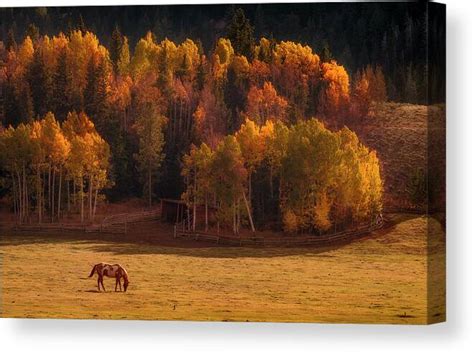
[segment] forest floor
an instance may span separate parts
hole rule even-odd
[[[223,247],[186,240],[173,239],[164,227],[162,235],[141,234],[137,232],[125,235],[85,234],[2,234],[0,242],[1,294],[0,311],[2,317],[186,320],[309,322],[337,322],[421,324],[445,320],[444,271],[445,234],[437,221],[421,216],[400,215],[397,224],[345,245],[322,248],[247,248]],[[102,261],[122,264],[128,269],[131,282],[127,293],[114,293],[114,279],[104,279],[107,293],[97,292],[96,278],[86,278],[94,264]]]

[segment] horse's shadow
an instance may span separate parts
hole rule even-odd
[[[105,291],[101,291],[89,289],[90,290],[78,290],[78,292],[85,293],[93,293],[97,294],[106,293],[122,293],[122,291],[114,291],[114,290],[103,292]]]

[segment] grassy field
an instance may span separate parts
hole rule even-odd
[[[249,248],[209,247],[185,242],[182,246],[156,243],[121,241],[91,235],[86,239],[76,236],[3,234],[0,243],[2,279],[1,284],[1,316],[9,317],[132,319],[312,322],[353,322],[419,324],[444,320],[444,282],[437,284],[427,300],[428,247],[438,261],[431,261],[430,273],[443,279],[443,263],[444,233],[435,220],[429,243],[426,237],[427,218],[405,218],[393,228],[379,231],[353,243],[339,247],[327,248]],[[96,278],[87,278],[93,264],[101,261],[124,264],[132,278],[128,293],[113,293],[114,279],[105,279],[106,293],[97,293]]]

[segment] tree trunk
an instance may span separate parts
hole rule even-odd
[[[82,175],[80,179],[81,181],[80,189],[81,205],[81,223],[84,223],[84,201],[83,184],[84,184],[83,182]]]
[[[57,214],[58,222],[60,218],[61,204],[61,197],[62,179],[62,166],[61,164],[60,169],[59,183],[58,194],[58,210]]]
[[[13,201],[14,215],[18,222],[18,209],[17,194],[15,178],[14,173],[12,173],[12,185]]]
[[[46,174],[47,174],[45,170],[43,173],[43,177],[41,181],[41,211],[42,221],[46,213],[46,199],[45,201],[46,195],[46,181],[47,179]]]
[[[38,163],[37,168],[37,191],[37,203],[38,219],[38,223],[40,223],[42,222],[41,211],[41,188],[40,167]]]
[[[96,187],[95,192],[94,206],[93,211],[93,220],[95,219],[96,209],[97,204],[98,192],[99,191],[98,187]]]
[[[25,207],[25,220],[29,222],[29,198],[28,187],[26,179],[26,169],[24,165],[23,166],[23,171],[24,189]]]
[[[233,233],[235,236],[236,232],[236,219],[235,204],[235,200],[232,205],[233,222]]]
[[[76,198],[77,194],[76,187],[76,180],[74,176],[73,178],[73,205],[76,206]]]
[[[89,203],[89,220],[93,219],[92,218],[92,200],[93,180],[93,176],[91,175],[89,179],[89,189],[88,191],[89,195],[88,199]]]
[[[194,170],[194,183],[193,187],[194,191],[193,194],[193,219],[192,226],[193,232],[195,231],[196,221],[196,194],[197,190],[196,179],[196,170]]]
[[[255,229],[251,212],[246,197],[245,192],[243,189],[242,193],[244,200],[244,201],[247,211],[249,218],[250,223],[252,231],[253,232],[255,232]]]
[[[208,229],[208,195],[206,192],[205,203],[205,230],[207,233]]]
[[[70,211],[70,180],[67,180],[67,210],[69,214]]]
[[[49,163],[48,174],[48,209],[51,210],[51,163]]]
[[[240,198],[239,198],[236,204],[236,225],[237,233],[239,233],[240,229]]]
[[[252,174],[253,173],[249,172],[248,181],[249,185],[248,190],[248,200],[249,206],[251,209],[252,205],[252,177],[251,179]]]
[[[179,109],[179,125],[178,132],[179,136],[183,136],[183,129],[182,112],[182,104],[183,106],[182,100],[180,100]]]
[[[152,194],[151,190],[152,186],[151,166],[149,164],[148,173],[148,201],[150,209],[152,205]]]
[[[21,224],[23,220],[23,211],[22,192],[22,186],[20,174],[18,170],[17,170],[18,188],[18,197],[19,203],[18,201],[19,211],[19,218]]]
[[[273,179],[273,167],[270,166],[270,190],[271,198],[273,201],[274,196]]]
[[[55,206],[55,182],[56,172],[54,168],[53,171],[52,183],[51,200],[51,222],[54,222]]]
[[[27,221],[28,217],[28,195],[27,191],[26,174],[26,169],[24,163],[22,167],[23,179],[23,193],[24,217],[25,221]]]

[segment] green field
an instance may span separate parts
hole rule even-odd
[[[207,247],[197,243],[167,244],[122,240],[92,236],[28,235],[2,234],[0,249],[2,258],[1,309],[3,317],[80,318],[121,319],[190,320],[313,322],[354,322],[420,324],[444,320],[444,234],[438,223],[434,221],[430,241],[427,241],[427,217],[401,217],[400,222],[394,227],[376,232],[362,239],[343,246],[328,248],[255,248]],[[128,269],[131,281],[128,293],[114,293],[114,279],[105,279],[106,293],[97,293],[96,278],[87,278],[93,264],[101,261],[122,264]],[[440,280],[427,300],[428,247],[434,259],[430,272]]]

